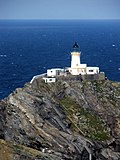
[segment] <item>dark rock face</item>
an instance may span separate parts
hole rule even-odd
[[[27,84],[22,88],[17,89],[6,99],[0,102],[0,156],[1,160],[11,159],[20,160],[40,160],[44,159],[59,160],[118,160],[120,159],[120,90],[120,83],[108,81],[94,81],[90,82],[86,81],[82,82],[76,81],[66,81],[60,80],[55,83],[46,84],[40,79],[36,79],[33,84]],[[3,156],[5,151],[7,157]]]
[[[4,134],[5,128],[6,118],[5,105],[6,105],[2,100],[0,103],[0,139],[4,139]]]

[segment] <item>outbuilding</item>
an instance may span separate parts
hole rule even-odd
[[[64,71],[64,69],[58,68],[54,68],[52,69],[48,69],[47,72],[47,76],[48,76],[52,77],[61,75]]]
[[[87,67],[86,69],[86,73],[89,75],[98,74],[99,72],[99,67]]]
[[[52,83],[56,82],[56,78],[54,77],[45,77],[43,78],[46,84],[47,83]]]

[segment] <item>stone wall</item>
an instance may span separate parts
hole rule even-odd
[[[100,72],[102,73],[91,75],[78,75],[76,76],[72,75],[62,76],[57,76],[57,80],[61,80],[70,81],[82,81],[89,80],[87,81],[98,80],[105,80],[105,76],[104,72]]]
[[[100,74],[88,75],[81,75],[81,77],[83,81],[86,80],[90,81],[95,80],[105,80],[105,73],[103,72],[98,73]]]

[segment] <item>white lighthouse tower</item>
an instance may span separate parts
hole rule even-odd
[[[76,41],[75,44],[73,46],[73,51],[71,53],[71,68],[75,68],[79,66],[80,66],[80,54],[81,54],[79,45],[78,45]]]
[[[80,47],[76,41],[73,46],[73,51],[71,53],[71,67],[69,68],[68,69],[71,74],[74,75],[86,74],[86,69],[87,65],[85,64],[81,64],[80,59],[81,54],[80,49]]]

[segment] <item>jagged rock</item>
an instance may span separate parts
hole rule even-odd
[[[94,81],[90,82],[86,81],[81,82],[74,80],[59,80],[55,83],[48,84],[44,83],[41,79],[37,80],[37,79],[31,84],[27,83],[23,88],[17,89],[5,99],[0,102],[0,156],[1,160],[11,159],[18,160],[43,160],[41,159],[49,160],[47,159],[56,160],[89,160],[111,160],[120,160],[120,99],[120,83],[114,82],[108,80],[98,81]],[[3,155],[5,151],[7,158]]]

